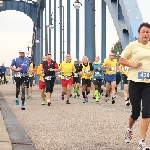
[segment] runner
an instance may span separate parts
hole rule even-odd
[[[132,128],[136,120],[139,118],[141,110],[141,101],[142,103],[142,118],[140,124],[140,139],[138,147],[139,150],[150,150],[150,148],[146,146],[145,140],[146,138],[146,133],[147,133],[150,120],[150,58],[150,41],[149,43],[150,35],[150,24],[146,23],[142,23],[139,28],[138,30],[138,34],[139,36],[138,40],[129,43],[124,50],[121,55],[121,57],[119,61],[120,64],[130,67],[130,71],[128,76],[128,80],[130,80],[129,85],[129,96],[132,107],[132,110],[131,115],[129,118],[129,122],[125,135],[125,140],[128,144],[131,141],[132,137]],[[130,62],[126,61],[128,60],[132,61]]]
[[[95,95],[94,93],[96,101],[97,102],[99,102],[100,97],[102,92],[103,92],[103,88],[102,90],[101,88],[104,83],[104,73],[105,69],[102,68],[102,63],[99,62],[100,60],[99,56],[97,56],[95,57],[95,61],[94,61],[92,66],[93,66],[94,71],[93,78],[93,82],[95,89]]]
[[[27,74],[29,66],[29,60],[26,56],[25,58],[25,52],[24,50],[20,50],[19,53],[20,56],[15,59],[13,59],[11,64],[10,69],[16,73],[14,73],[15,77],[14,77],[16,84],[16,101],[15,99],[16,105],[19,105],[19,100],[18,96],[20,92],[20,87],[22,83],[25,83],[25,86],[27,86],[27,82],[28,78]],[[22,104],[21,109],[24,110],[25,110],[24,102],[22,99]]]
[[[34,76],[33,71],[36,70],[35,64],[32,62],[32,57],[30,56],[28,57],[29,59],[30,64],[28,72],[29,78],[26,90],[26,97],[27,99],[32,98],[32,92],[33,78]]]
[[[76,71],[75,68],[74,64],[71,62],[71,57],[68,53],[65,58],[67,59],[61,63],[59,67],[59,72],[60,70],[62,74],[61,78],[62,84],[62,100],[64,100],[64,96],[67,91],[67,99],[66,104],[70,104],[69,99],[71,94],[73,79],[73,73]]]
[[[74,93],[74,97],[75,99],[77,95],[79,97],[80,96],[79,91],[80,81],[79,70],[80,64],[79,66],[78,61],[76,57],[74,60],[74,65],[76,70],[73,74],[73,89]]]
[[[120,71],[118,66],[116,74],[116,85],[115,90],[117,94],[117,89],[119,84],[121,80],[121,76]]]
[[[42,64],[44,63],[42,63],[38,66],[37,71],[37,75],[40,75],[39,82],[39,88],[41,91],[41,96],[42,100],[41,104],[44,105],[46,104],[46,98],[44,92],[45,94],[45,83],[44,76],[43,65]],[[46,61],[47,59],[47,57],[45,56],[43,56],[42,61]]]
[[[89,61],[87,57],[88,56],[83,56],[82,62],[83,61],[81,65],[80,64],[80,69],[79,69],[82,80],[82,90],[83,100],[84,98],[83,103],[89,102],[88,101],[88,94],[90,93],[91,85],[91,81],[93,73],[93,69],[92,64],[87,61]]]
[[[110,85],[111,83],[111,87],[112,95],[111,93],[112,97],[112,104],[116,103],[115,102],[115,95],[116,79],[116,70],[118,67],[117,61],[118,60],[114,59],[114,55],[115,54],[111,53],[109,54],[109,58],[104,60],[103,67],[104,68],[106,68],[105,81],[106,79],[106,93],[105,98],[108,98],[110,89]]]
[[[127,80],[130,68],[130,67],[125,66],[121,65],[120,66],[120,71],[122,75],[122,78],[124,86],[124,91],[125,105],[128,106],[130,105],[129,97],[128,92],[128,80]],[[129,60],[126,61],[131,62]]]
[[[50,98],[51,98],[53,91],[54,84],[55,82],[55,77],[56,79],[55,75],[55,71],[58,71],[58,65],[55,60],[54,62],[51,57],[52,57],[51,53],[49,53],[45,56],[47,56],[47,60],[45,61],[43,61],[43,68],[45,76],[44,76],[46,88],[46,97],[48,106],[52,105],[51,104]]]

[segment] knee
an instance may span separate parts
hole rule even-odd
[[[143,107],[142,112],[142,118],[145,119],[150,118],[150,108],[149,110],[145,110]]]
[[[137,120],[139,117],[140,116],[140,112],[138,113],[139,112],[133,113],[133,111],[131,117],[133,120]]]

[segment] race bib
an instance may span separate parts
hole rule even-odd
[[[34,75],[30,74],[29,77],[32,77]]]
[[[114,71],[115,69],[115,67],[111,67],[110,66],[109,71]]]
[[[46,76],[45,79],[47,80],[51,80],[51,76]]]
[[[21,77],[21,76],[20,72],[15,72],[14,75],[14,77]]]
[[[150,72],[149,71],[147,72],[143,71],[145,72],[142,71],[139,71],[138,74],[138,81],[141,81],[150,82]]]
[[[128,72],[130,69],[130,67],[124,67],[124,72]]]
[[[87,74],[91,71],[88,69],[87,69],[83,71],[85,72],[83,73]]]
[[[69,80],[71,78],[68,76],[64,76],[64,78],[65,80]]]
[[[74,73],[74,77],[78,77],[78,73]]]
[[[101,76],[100,72],[95,72],[95,76]]]

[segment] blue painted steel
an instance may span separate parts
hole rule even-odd
[[[54,60],[56,60],[56,0],[54,0]]]
[[[90,61],[91,62],[93,62],[94,55],[93,52],[93,38],[92,34],[93,36],[93,32],[92,30],[93,26],[92,19],[93,21],[92,7],[88,0],[85,0],[85,54],[88,58]],[[91,0],[90,1],[93,5],[93,0]]]
[[[59,4],[60,16],[60,64],[62,61],[62,6],[61,8],[62,4],[62,0],[59,0]]]
[[[51,0],[49,0],[49,26],[51,23]],[[49,51],[51,54],[51,30],[49,28]]]
[[[14,10],[22,12],[31,18],[34,23],[37,23],[37,11],[34,6],[34,5],[27,3],[23,1],[4,1],[4,5],[1,7],[0,8],[0,12],[3,11],[10,10]]]
[[[71,39],[70,34],[70,0],[67,0],[67,54],[70,54],[70,37]]]
[[[40,36],[41,34],[40,40],[40,44],[39,42],[40,46],[40,62],[41,62],[43,55],[43,9],[40,9],[40,28],[41,26],[40,30],[41,28],[40,33],[41,31]]]
[[[76,57],[78,60],[79,62],[79,9],[76,9]]]
[[[118,36],[119,36],[119,39],[121,42],[123,50],[127,44],[131,41],[134,41],[136,36],[136,38],[138,37],[138,33],[137,31],[139,26],[143,21],[141,13],[138,7],[137,0],[128,1],[126,0],[115,0],[117,1],[111,0],[105,0],[105,1],[112,16],[112,18],[114,22]],[[117,16],[119,17],[116,17]]]
[[[40,53],[41,49],[40,44],[42,42],[36,44],[36,58],[35,65],[38,66],[39,65],[41,61],[40,55],[41,51]],[[37,32],[37,39],[40,40],[41,36],[41,30],[40,32],[41,28],[39,27],[36,28]],[[39,76],[36,75],[35,80],[36,84],[37,84],[39,80]]]
[[[101,62],[104,62],[104,60],[106,57],[106,4],[104,0],[102,0],[101,9],[101,20],[102,18],[101,25],[101,30],[102,28],[101,33]]]
[[[47,8],[45,7],[45,56],[48,52],[48,39],[47,26]],[[45,1],[45,5],[47,4],[46,1],[46,0]]]

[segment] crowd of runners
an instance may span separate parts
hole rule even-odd
[[[110,53],[108,57],[104,60],[100,61],[100,57],[96,56],[94,61],[90,62],[87,56],[83,56],[81,64],[76,58],[72,61],[71,55],[67,54],[64,61],[59,64],[56,61],[52,60],[52,55],[49,53],[42,57],[42,62],[37,68],[29,57],[25,57],[25,51],[20,49],[18,58],[14,59],[13,58],[10,68],[15,72],[14,77],[16,84],[16,105],[19,105],[19,99],[20,87],[22,82],[26,83],[26,98],[32,97],[32,88],[33,82],[35,75],[39,75],[39,88],[41,93],[42,105],[46,105],[51,106],[51,99],[55,83],[56,75],[56,71],[61,73],[62,94],[60,96],[62,100],[66,100],[66,104],[70,104],[70,97],[73,96],[74,98],[82,96],[83,100],[83,103],[87,103],[90,99],[89,98],[89,94],[91,91],[91,86],[93,91],[93,98],[97,103],[103,95],[106,102],[110,99],[112,104],[117,103],[116,99],[117,87],[122,79],[124,86],[124,102],[126,106],[131,106],[132,111],[131,115],[129,119],[129,124],[125,136],[125,140],[128,144],[132,138],[132,127],[135,122],[138,118],[142,111],[142,116],[140,132],[140,141],[138,147],[139,150],[150,150],[145,143],[146,133],[148,129],[150,114],[150,52],[150,44],[148,41],[150,37],[150,25],[147,23],[142,23],[138,29],[139,39],[133,42],[130,42],[122,53],[121,57],[118,62],[114,57],[114,53]],[[24,103],[23,103],[21,108],[25,108]],[[106,88],[104,92],[104,85],[106,85]],[[82,91],[80,94],[80,86]]]

